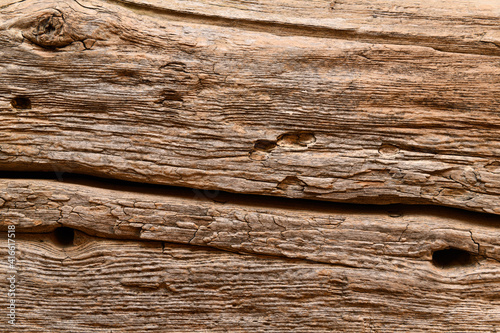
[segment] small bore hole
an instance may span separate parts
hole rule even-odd
[[[19,109],[31,109],[31,102],[29,98],[27,97],[20,96],[16,97],[11,100],[11,104],[14,108]]]
[[[277,146],[276,143],[277,142],[266,140],[257,140],[254,145],[254,150],[259,151],[263,151],[268,152],[272,150]]]
[[[74,244],[74,229],[66,227],[60,227],[56,229],[55,228],[54,233],[56,244],[62,247],[66,247],[71,246]]]
[[[447,249],[439,250],[434,252],[432,256],[432,261],[435,266],[441,268],[451,268],[456,267],[467,266],[471,265],[475,262],[474,255],[467,251],[455,248],[449,248]]]

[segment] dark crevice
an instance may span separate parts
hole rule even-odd
[[[11,100],[11,105],[16,109],[31,109],[31,101],[28,97],[24,96],[17,96]]]
[[[445,269],[452,268],[464,267],[474,265],[477,261],[477,255],[465,250],[460,249],[456,248],[449,248],[441,250],[435,251],[432,256],[432,262],[436,267]]]
[[[63,183],[88,186],[103,189],[175,197],[181,199],[216,202],[223,204],[228,203],[242,206],[283,209],[302,211],[312,211],[336,214],[354,214],[365,213],[386,214],[394,218],[394,212],[398,212],[398,215],[421,215],[424,210],[427,216],[444,217],[478,225],[500,226],[500,216],[496,214],[491,214],[466,210],[458,208],[424,204],[416,201],[412,204],[354,203],[335,202],[309,199],[291,198],[276,196],[226,192],[220,190],[193,188],[136,182],[111,178],[104,178],[88,175],[62,172],[26,172],[0,171],[0,178],[9,179],[51,180]]]
[[[254,144],[254,150],[257,151],[269,152],[273,150],[277,146],[275,141],[265,140],[256,140]]]
[[[426,216],[444,217],[480,226],[499,226],[500,219],[498,215],[473,212],[459,209],[436,206],[422,206],[395,204],[383,206],[377,205],[338,203],[301,199],[230,193],[221,191],[211,191],[162,185],[146,184],[114,179],[107,179],[78,174],[47,172],[1,172],[0,177],[4,179],[13,181],[24,179],[33,181],[44,180],[67,184],[88,186],[90,190],[106,189],[110,190],[132,192],[138,195],[147,194],[197,201],[213,201],[223,204],[231,204],[250,207],[284,209],[305,212],[321,212],[333,215],[344,214],[385,214],[391,218],[399,218],[413,216],[421,216],[424,211]],[[83,226],[70,226],[61,225],[58,227],[54,226],[43,229],[31,228],[17,231],[21,233],[29,233],[36,234],[52,232],[54,244],[62,248],[74,246],[75,230],[98,238],[170,243],[163,240],[150,240],[141,238],[140,233],[135,236],[127,235],[120,236],[109,233],[102,233]],[[480,260],[479,249],[479,244],[475,242],[471,231],[471,240],[478,245],[478,254],[454,248],[450,248],[435,251],[432,256],[432,263],[437,267],[445,269],[456,267],[470,266]],[[244,251],[240,252],[230,250],[232,248],[191,245],[197,248],[203,247],[236,253],[256,255],[256,253]],[[296,258],[296,260],[350,267],[345,265],[300,258]],[[169,244],[177,244],[185,246],[192,246],[183,242]],[[399,238],[401,240],[406,230],[403,230]],[[288,258],[283,255],[270,256]]]
[[[54,230],[54,236],[56,245],[57,245],[64,248],[65,247],[69,247],[74,245],[74,238],[75,236],[74,229],[67,227],[59,227]]]

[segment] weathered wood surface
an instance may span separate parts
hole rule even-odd
[[[252,332],[496,332],[500,324],[499,275],[499,264],[486,263],[453,269],[439,270],[426,261],[412,260],[403,268],[400,262],[383,260],[373,269],[355,268],[276,257],[237,254],[213,249],[157,242],[142,242],[96,238],[77,231],[73,246],[62,248],[56,245],[50,234],[18,235],[18,246],[20,250],[18,280],[18,325],[14,332]],[[0,242],[0,256],[6,257],[6,241],[2,238]],[[0,279],[5,280],[5,261],[0,261]],[[0,326],[0,332],[12,332],[11,328]]]
[[[251,197],[235,198],[223,193],[217,196],[216,201],[198,198],[189,190],[155,188],[145,191],[141,186],[107,188],[105,184],[97,182],[85,185],[51,180],[20,179],[16,180],[0,180],[0,221],[2,230],[7,230],[7,225],[16,224],[18,230],[24,232],[49,232],[60,226],[70,227],[101,237],[152,240],[211,247],[232,251],[281,256],[361,268],[384,268],[396,271],[419,270],[420,262],[430,262],[433,252],[448,248],[460,249],[479,256],[477,260],[484,261],[500,273],[500,216],[474,213],[466,213],[447,208],[414,207],[380,208],[319,203],[260,199]]]
[[[192,10],[182,1],[137,4],[133,1],[0,1],[0,170],[68,171],[143,182],[299,198],[370,203],[428,203],[499,214],[500,174],[499,106],[500,80],[498,37],[499,7],[496,1],[413,2],[397,7],[397,2],[376,1],[372,8],[364,1],[334,3],[314,1],[258,2],[193,2]],[[311,18],[301,20],[300,8]]]
[[[103,332],[230,332],[270,331],[283,332],[290,330],[300,332],[335,331],[340,332],[403,331],[410,328],[415,332],[436,331],[446,332],[451,325],[458,332],[470,331],[472,326],[476,332],[494,332],[498,324],[498,275],[494,276],[483,270],[480,274],[464,276],[462,272],[444,276],[435,274],[430,281],[408,274],[344,268],[268,257],[245,256],[204,249],[156,243],[142,243],[96,239],[77,233],[78,245],[74,248],[62,250],[52,245],[48,236],[38,236],[21,242],[23,267],[19,295],[24,298],[19,312],[20,320],[19,332],[51,332],[94,332],[100,327]],[[37,294],[37,302],[29,297],[34,289]],[[5,251],[3,245],[0,250],[3,256]]]
[[[500,325],[500,77],[500,2],[487,0],[427,1],[354,0],[350,1],[132,0],[0,0],[0,257],[7,258],[6,226],[16,225],[17,255],[17,327],[0,324],[0,332],[365,332],[497,332]],[[352,205],[320,201],[386,204],[391,203],[426,204],[457,207]],[[51,171],[60,181],[30,177],[24,171]],[[66,245],[57,233],[61,225],[77,231]],[[128,184],[66,174],[70,173],[134,181]],[[0,279],[6,282],[7,260],[0,261]],[[203,189],[222,190],[241,194],[224,192],[207,194]],[[6,293],[0,293],[0,304],[6,304]],[[0,316],[5,319],[6,306],[0,306]]]
[[[431,47],[441,51],[463,53],[500,55],[500,6],[496,0],[444,0],[438,1],[344,0],[290,0],[284,1],[262,0],[249,2],[242,0],[199,0],[189,1],[175,0],[171,1],[153,0],[107,0],[111,2],[124,4],[130,9],[153,15],[160,13],[172,20],[177,20],[208,23],[225,26],[235,26],[263,31],[265,24],[272,33],[286,35],[294,34],[330,38],[350,39],[369,43],[378,42],[385,44],[415,45]]]
[[[67,177],[65,181],[30,179],[0,179],[0,226],[2,230],[15,223],[18,254],[17,321],[16,332],[96,332],[239,332],[260,331],[283,332],[408,332],[495,332],[500,324],[500,233],[498,216],[437,207],[394,206],[388,207],[337,204],[219,193],[213,201],[187,189],[131,184],[127,186]],[[446,267],[441,267],[432,254],[447,248],[459,249],[467,255],[465,260],[452,258]],[[51,231],[60,226],[79,229],[70,244],[62,244]],[[0,243],[0,256],[6,258],[6,240],[3,234]],[[0,279],[6,279],[6,260],[0,263]]]

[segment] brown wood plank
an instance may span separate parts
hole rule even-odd
[[[69,171],[144,182],[237,192],[324,200],[369,203],[429,203],[499,214],[500,185],[500,142],[498,138],[500,95],[499,56],[439,52],[427,47],[364,42],[296,35],[277,35],[266,29],[248,29],[170,19],[159,14],[154,17],[111,3],[83,7],[74,1],[36,1],[28,0],[1,7],[0,12],[0,47],[2,51],[0,73],[0,170]]]
[[[366,42],[380,42],[388,44],[400,44],[425,46],[448,52],[500,55],[500,4],[494,0],[449,0],[431,1],[413,0],[409,1],[379,0],[335,0],[331,1],[319,0],[261,0],[257,1],[237,0],[198,0],[190,1],[174,0],[170,1],[154,0],[107,0],[112,3],[119,3],[142,14],[153,16],[163,15],[175,20],[187,20],[222,25],[234,25],[244,28],[256,28],[259,24],[278,34],[290,33],[349,39]]]
[[[495,0],[372,0],[244,0],[0,0],[0,259],[0,278],[4,292],[0,294],[1,332],[497,332],[500,322],[500,137],[500,4]],[[9,254],[7,232],[15,226],[16,268],[16,327],[8,325]],[[351,205],[324,201],[385,204],[394,203],[425,204],[381,206]],[[45,179],[23,171],[49,171],[60,181]],[[94,175],[140,183],[101,180],[81,175]],[[434,207],[429,204],[461,208]]]
[[[435,270],[429,263],[416,261],[404,270],[347,268],[339,266],[278,258],[236,254],[204,248],[148,242],[99,239],[76,232],[74,246],[62,248],[54,244],[50,235],[35,234],[31,235],[17,234],[18,253],[17,318],[16,332],[228,332],[252,332],[261,331],[284,332],[437,332],[494,332],[500,325],[499,279],[498,266],[481,266],[470,269]],[[0,263],[0,280],[6,281],[6,263],[3,259]],[[7,257],[5,237],[0,242],[0,257]],[[1,325],[0,332],[13,332],[9,326]],[[5,304],[6,292],[0,294],[0,303]],[[5,318],[6,308],[1,306],[0,315]]]
[[[443,208],[401,206],[397,207],[376,207],[353,205],[340,205],[268,198],[238,197],[222,192],[212,201],[193,192],[174,189],[154,188],[145,192],[141,186],[127,187],[115,185],[111,188],[97,182],[86,185],[46,180],[25,179],[21,180],[0,180],[0,196],[2,204],[0,211],[0,227],[7,231],[7,225],[14,224],[19,232],[49,232],[60,226],[69,227],[102,237],[151,240],[211,247],[238,252],[280,256],[360,268],[377,268],[396,271],[414,270],[414,265],[429,265],[436,251],[453,248],[465,251],[475,258],[478,270],[488,267],[496,270],[500,269],[500,217]]]

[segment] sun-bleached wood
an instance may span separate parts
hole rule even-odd
[[[224,10],[228,2],[197,2],[189,14],[178,2],[152,1],[150,5],[129,1],[4,1],[0,7],[0,170],[67,171],[144,182],[246,193],[361,203],[429,203],[500,214],[500,142],[498,138],[500,95],[500,69],[496,43],[498,8],[492,1],[444,1],[437,5],[410,3],[385,11],[390,2],[377,1],[373,7],[385,24],[366,23],[367,2],[336,2],[333,13],[328,5],[322,15],[317,1],[307,10],[315,24],[335,33],[319,33],[299,19],[298,9],[306,2],[260,2],[264,12],[278,12],[266,19],[248,2],[232,2],[236,9]],[[409,16],[396,26],[389,16]],[[343,18],[331,23],[328,17],[337,13]],[[339,33],[344,21],[349,33]]]

